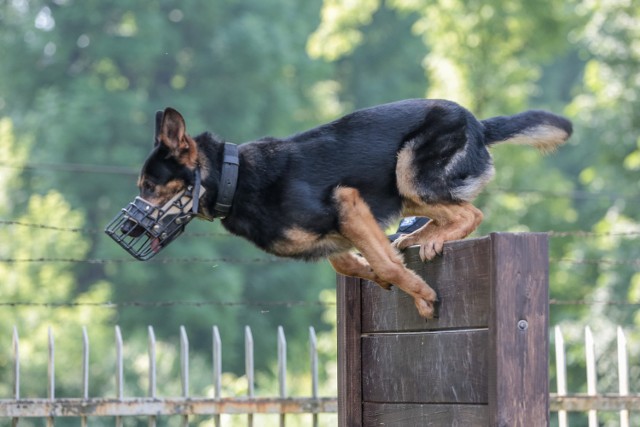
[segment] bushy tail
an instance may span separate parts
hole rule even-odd
[[[511,116],[499,116],[480,121],[484,127],[485,141],[486,145],[501,143],[509,143],[531,145],[543,152],[551,152],[566,141],[572,135],[572,124],[568,119],[545,111],[537,110],[531,110]]]

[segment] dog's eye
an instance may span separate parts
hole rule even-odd
[[[142,187],[143,191],[149,193],[153,193],[155,188],[155,185],[152,183],[148,181],[144,181]]]

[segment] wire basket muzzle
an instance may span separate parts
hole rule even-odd
[[[192,186],[179,193],[161,207],[156,207],[140,197],[136,197],[127,207],[123,208],[105,228],[105,233],[136,259],[141,260],[147,260],[153,257],[183,232],[188,222],[198,213],[193,210],[194,204],[193,191]]]

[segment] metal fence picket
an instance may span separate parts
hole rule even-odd
[[[282,426],[288,419],[288,414],[311,414],[316,421],[319,413],[337,413],[337,399],[333,397],[320,398],[318,394],[317,349],[314,329],[310,328],[310,345],[312,369],[312,397],[288,397],[287,356],[287,343],[284,329],[279,327],[277,333],[278,374],[278,394],[273,397],[256,397],[255,384],[254,345],[253,335],[250,326],[245,326],[245,363],[247,386],[247,397],[234,396],[222,397],[222,348],[218,326],[213,326],[212,334],[213,397],[192,397],[190,392],[189,343],[186,328],[180,327],[180,351],[181,397],[158,397],[156,338],[153,327],[148,326],[148,396],[125,398],[124,386],[125,352],[122,330],[119,326],[114,326],[115,356],[114,376],[115,388],[115,397],[91,397],[89,389],[90,379],[90,336],[86,327],[82,327],[81,362],[78,372],[81,392],[79,397],[68,397],[60,398],[55,395],[56,377],[62,373],[55,371],[57,350],[53,328],[48,330],[47,355],[46,398],[24,398],[21,392],[21,349],[18,328],[14,325],[12,340],[13,391],[10,399],[0,398],[0,418],[5,417],[11,420],[11,427],[17,427],[21,422],[21,418],[30,417],[44,419],[47,426],[54,426],[57,417],[77,417],[83,427],[89,425],[91,417],[115,417],[115,426],[124,426],[126,416],[147,416],[149,427],[156,427],[159,416],[181,416],[181,426],[189,425],[192,416],[204,415],[213,417],[214,425],[221,426],[221,414],[246,414],[248,426],[254,424],[254,414],[278,414]]]

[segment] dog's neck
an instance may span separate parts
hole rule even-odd
[[[215,217],[223,218],[227,216],[231,208],[237,185],[239,164],[238,145],[226,141],[224,144],[223,159],[221,167],[220,179],[217,197],[214,207],[214,211]]]
[[[217,180],[217,186],[215,194],[216,200],[201,200],[200,218],[212,221],[216,218],[224,218],[229,214],[237,186],[239,163],[238,145],[227,142],[220,142],[212,138],[216,148],[214,156],[208,156],[204,150],[200,151],[197,168],[200,168],[204,182],[212,180],[206,180],[213,171],[219,171],[219,176]]]

